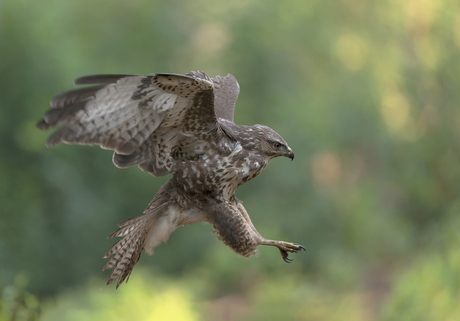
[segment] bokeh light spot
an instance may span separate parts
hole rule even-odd
[[[323,152],[318,154],[313,157],[312,172],[313,178],[315,183],[319,189],[335,187],[338,183],[342,175],[342,168],[341,163],[339,157],[335,153],[329,152]]]
[[[336,53],[339,59],[343,64],[347,68],[354,71],[360,70],[368,60],[369,50],[367,43],[365,40],[358,36],[353,34],[346,34],[341,36],[338,40],[336,44]]]

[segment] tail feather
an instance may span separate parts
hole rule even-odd
[[[102,270],[113,269],[107,283],[110,284],[118,278],[117,289],[121,284],[131,273],[135,265],[139,260],[146,241],[146,236],[152,222],[152,215],[144,215],[121,223],[120,226],[124,226],[119,230],[111,234],[109,238],[119,236],[124,237],[112,246],[102,258],[109,258],[112,254],[113,256],[105,265]]]
[[[117,259],[118,259],[120,255],[123,255],[126,251],[126,249],[130,247],[132,242],[134,238],[138,237],[137,233],[130,233],[132,234],[128,235],[113,245],[106,253],[103,258],[108,258],[112,255],[114,254],[114,257],[110,260]]]
[[[167,202],[157,206],[153,206],[148,209],[144,215],[126,220],[119,224],[119,229],[110,235],[108,238],[119,237],[123,237],[109,249],[103,257],[106,259],[112,256],[102,269],[103,272],[107,269],[114,269],[109,277],[107,284],[110,284],[118,278],[116,289],[122,284],[125,279],[129,278],[135,265],[139,260],[142,252],[146,244],[146,239],[149,232],[156,223],[162,212],[157,210],[164,207]],[[156,201],[162,201],[158,197]],[[158,202],[151,202],[154,204]]]
[[[113,271],[109,279],[107,285],[118,279],[116,287],[117,289],[123,282],[131,273],[136,263],[139,261],[143,247],[139,242],[136,242],[134,246],[127,248],[123,256],[120,255],[117,261]]]
[[[119,229],[108,236],[108,240],[114,237],[124,237],[130,233],[144,224],[145,224],[145,216],[142,216],[130,219],[129,219],[122,222],[118,225]]]

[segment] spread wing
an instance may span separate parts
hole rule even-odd
[[[52,108],[45,114],[43,120],[36,126],[41,129],[46,129],[61,126],[47,141],[47,146],[53,146],[62,142],[69,144],[101,145],[101,148],[115,150],[113,161],[115,165],[122,168],[136,165],[156,176],[161,176],[173,171],[174,159],[197,157],[210,149],[218,150],[220,145],[224,146],[231,138],[224,133],[217,122],[214,100],[215,91],[213,82],[205,73],[197,71],[185,75],[171,74],[157,74],[146,76],[124,75],[99,75],[83,77],[76,80],[74,84],[91,84],[96,85],[64,93],[53,98],[50,103]]]
[[[215,110],[217,117],[225,119],[234,122],[234,112],[235,104],[237,100],[239,94],[240,88],[238,83],[236,79],[233,75],[229,74],[225,77],[219,76],[212,78],[214,84],[215,92]]]

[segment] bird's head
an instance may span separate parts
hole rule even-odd
[[[284,156],[290,158],[292,161],[294,158],[294,154],[292,150],[288,145],[284,139],[275,131],[267,126],[263,125],[254,125],[253,128],[255,132],[257,138],[256,148],[261,154],[266,155],[269,159],[280,156]]]

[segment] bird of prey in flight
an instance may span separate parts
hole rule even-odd
[[[150,255],[160,243],[167,241],[171,233],[179,226],[203,221],[212,224],[214,234],[237,254],[247,257],[256,254],[258,245],[270,245],[278,248],[284,261],[291,262],[288,253],[306,249],[299,244],[266,239],[258,233],[242,203],[234,194],[239,186],[259,175],[273,157],[284,156],[293,159],[294,153],[283,138],[269,127],[262,125],[245,126],[235,124],[233,119],[235,103],[239,93],[239,86],[234,76],[209,78],[204,72],[196,71],[184,75],[160,73],[149,75],[95,75],[82,77],[75,80],[76,85],[92,85],[60,94],[50,101],[51,108],[36,126],[42,130],[59,127],[45,143],[48,147],[63,143],[69,144],[98,145],[104,149],[114,150],[113,163],[119,168],[138,167],[156,177],[172,174],[170,178],[155,195],[142,216],[129,219],[119,224],[119,229],[109,236],[122,238],[109,249],[103,258],[110,258],[102,270],[113,269],[108,281],[108,285],[118,278],[117,287],[130,275],[143,250]]]

